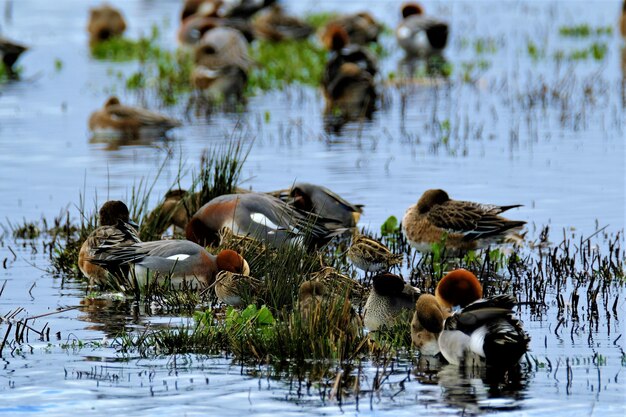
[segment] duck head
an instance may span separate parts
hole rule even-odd
[[[444,190],[438,189],[430,189],[425,191],[418,201],[417,206],[419,213],[422,214],[427,212],[436,205],[442,204],[450,200],[449,196]]]
[[[408,3],[406,3],[401,7],[401,11],[403,18],[406,18],[413,15],[422,15],[424,12],[423,8],[420,4],[412,2]]]
[[[338,51],[345,47],[349,42],[349,36],[345,29],[341,25],[334,23],[330,23],[326,28],[322,36],[322,42],[326,49],[332,51]]]
[[[441,306],[449,310],[455,306],[464,307],[473,302],[482,298],[482,287],[476,276],[471,272],[462,268],[449,272],[438,284],[435,293],[436,299]]]
[[[112,200],[104,203],[99,211],[99,221],[101,226],[114,226],[118,224],[118,221],[122,221],[126,223],[132,224],[129,218],[130,217],[129,210],[125,203],[121,201],[116,200]]]
[[[247,262],[241,255],[234,251],[229,249],[224,249],[217,255],[216,262],[217,267],[219,271],[227,271],[244,275],[249,275],[250,271],[249,266]]]

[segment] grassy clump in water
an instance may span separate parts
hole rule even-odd
[[[102,60],[108,60],[118,62],[123,62],[135,60],[143,61],[157,56],[162,53],[161,49],[158,47],[157,42],[160,36],[160,32],[157,25],[153,25],[149,36],[139,38],[137,41],[122,37],[113,37],[104,41],[97,43],[91,47],[91,53],[94,58]]]
[[[265,91],[276,89],[283,89],[286,85],[297,84],[319,86],[326,61],[326,52],[321,46],[310,40],[292,40],[280,42],[274,42],[259,40],[250,47],[250,55],[257,65],[252,68],[249,74],[248,85],[248,92]]]
[[[561,26],[559,29],[559,35],[566,37],[580,37],[601,36],[605,35],[610,36],[613,32],[613,28],[609,26],[592,27],[587,24],[580,24],[582,25],[568,26]]]

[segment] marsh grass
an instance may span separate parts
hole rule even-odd
[[[319,86],[326,61],[326,52],[318,43],[308,40],[295,40],[283,41],[279,43],[261,40],[254,43],[250,48],[250,56],[256,63],[249,73],[247,89],[248,94],[252,95],[258,92],[273,90],[281,90],[291,84],[309,85],[315,87]]]

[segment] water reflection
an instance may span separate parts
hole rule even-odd
[[[442,396],[445,402],[453,407],[474,413],[487,409],[510,410],[519,409],[530,380],[529,376],[530,372],[522,369],[520,365],[506,370],[491,368],[466,368],[453,365],[445,365],[438,374],[438,381],[442,389]]]

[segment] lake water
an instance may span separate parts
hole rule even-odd
[[[214,114],[209,118],[187,117],[184,126],[173,131],[171,141],[113,149],[89,142],[87,118],[113,91],[131,104],[138,99],[111,75],[111,68],[129,74],[138,64],[95,61],[90,57],[85,29],[90,1],[2,0],[1,33],[32,47],[21,59],[22,81],[0,85],[0,224],[51,219],[68,206],[75,219],[81,192],[90,208],[109,198],[127,199],[134,184],[154,178],[160,165],[165,166],[150,197],[155,204],[174,181],[180,162],[195,168],[204,149],[241,137],[253,146],[243,170],[244,186],[262,191],[288,187],[295,180],[324,184],[352,202],[366,205],[360,225],[376,229],[390,214],[399,217],[428,188],[445,188],[452,198],[524,206],[511,212],[510,217],[529,222],[529,236],[536,237],[543,225],[550,225],[558,241],[562,228],[587,237],[603,226],[609,234],[623,231],[626,220],[624,45],[616,28],[621,2],[509,1],[427,2],[424,7],[432,14],[444,17],[451,24],[451,38],[445,56],[454,68],[450,82],[397,87],[381,81],[396,71],[402,55],[390,34],[382,39],[389,53],[381,63],[380,90],[384,98],[370,123],[346,125],[340,135],[325,134],[322,121],[323,99],[318,89],[294,87],[253,97],[242,114]],[[49,322],[51,343],[31,339],[11,353],[5,348],[0,372],[1,412],[10,415],[122,414],[312,415],[359,414],[389,415],[502,413],[509,415],[625,415],[624,325],[617,320],[580,330],[567,326],[555,335],[554,304],[539,318],[522,307],[522,318],[532,338],[531,353],[549,367],[526,367],[516,384],[494,391],[480,378],[461,378],[455,369],[444,368],[437,384],[427,384],[410,358],[400,358],[379,390],[371,390],[378,364],[363,363],[360,396],[336,400],[267,367],[243,367],[224,357],[183,356],[148,359],[119,356],[113,347],[62,349],[63,342],[110,340],[121,328],[140,329],[148,323],[177,323],[180,318],[135,316],[124,307],[118,312],[84,308],[71,310],[36,320],[36,329]],[[21,318],[78,306],[85,295],[85,282],[50,276],[42,242],[14,240],[6,226],[0,256],[7,264],[0,271],[0,281],[7,281],[0,299],[0,315],[22,307]],[[180,0],[114,0],[129,21],[129,37],[148,33],[152,24],[161,24],[163,45],[174,49]],[[299,14],[329,10],[354,11],[366,8],[392,29],[398,23],[398,2],[301,2],[288,2],[289,9]],[[589,48],[595,41],[608,47],[604,59],[556,60],[553,55]],[[613,27],[613,34],[579,38],[559,36],[559,26]],[[624,290],[618,288],[618,317],[625,317]],[[182,106],[160,109],[183,119]],[[463,82],[464,68],[474,82]],[[490,45],[486,51],[475,45],[482,41]]]

